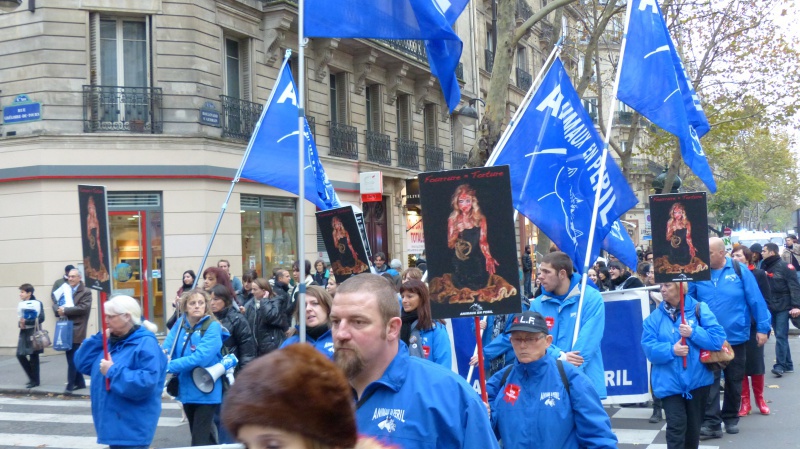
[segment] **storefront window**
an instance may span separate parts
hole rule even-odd
[[[253,269],[261,276],[267,278],[271,277],[274,268],[290,269],[291,265],[296,259],[296,222],[295,201],[290,198],[243,196],[241,200],[242,208],[241,228],[243,255],[242,265],[243,271]]]

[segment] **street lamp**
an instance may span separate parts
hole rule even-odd
[[[454,114],[462,125],[467,126],[475,124],[479,118],[477,110],[473,106],[476,102],[480,102],[485,108],[485,103],[482,99],[478,98],[474,98],[469,100],[468,99],[468,104],[459,109]]]
[[[664,168],[662,173],[659,175],[652,181],[651,186],[655,191],[656,194],[661,194],[665,188],[665,186],[668,168]],[[678,193],[680,188],[682,185],[682,179],[677,175],[676,175],[672,186],[671,193]]]

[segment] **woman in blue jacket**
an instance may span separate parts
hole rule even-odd
[[[213,423],[214,412],[222,397],[222,378],[217,379],[213,389],[210,393],[204,393],[197,388],[192,379],[192,372],[196,367],[207,368],[219,362],[222,358],[220,353],[224,339],[229,336],[227,332],[223,332],[220,324],[210,310],[210,295],[202,289],[196,289],[184,294],[181,299],[181,310],[183,315],[172,329],[161,346],[171,356],[166,370],[179,378],[179,393],[177,398],[182,404],[189,423],[193,446],[214,445],[218,444],[216,430]]]
[[[720,350],[726,337],[725,331],[705,303],[699,303],[686,293],[684,300],[685,323],[681,321],[679,282],[661,284],[662,302],[656,310],[648,316],[643,325],[642,346],[648,359],[652,364],[652,382],[653,394],[661,399],[667,422],[667,448],[697,448],[700,440],[700,429],[703,422],[706,403],[710,386],[714,379],[713,373],[700,362],[700,350]],[[696,310],[700,310],[700,316],[696,317]],[[684,291],[689,290],[684,283]],[[684,357],[687,364],[684,369]]]
[[[322,286],[310,285],[307,288],[305,316],[306,324],[306,342],[311,345],[327,357],[332,360],[334,355],[333,341],[330,326],[329,314],[331,309],[332,302],[332,298]],[[282,343],[281,348],[294,344],[299,342],[299,324],[294,334]],[[299,320],[298,314],[299,310],[295,309],[295,319]]]
[[[410,355],[424,358],[441,365],[448,369],[452,369],[450,341],[444,323],[432,321],[428,287],[424,283],[418,280],[412,279],[402,284],[400,291],[402,298],[401,318],[402,322],[400,338],[408,345]]]
[[[99,444],[108,444],[111,449],[122,448],[149,448],[155,433],[161,410],[161,395],[166,373],[167,357],[160,348],[154,333],[156,326],[152,323],[141,320],[141,310],[137,301],[129,296],[115,296],[104,304],[105,320],[107,327],[109,358],[104,357],[102,333],[98,333],[83,342],[75,355],[76,368],[83,374],[91,376],[91,398],[93,419]],[[107,379],[111,389],[106,389]]]

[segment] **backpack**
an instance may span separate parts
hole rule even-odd
[[[571,395],[570,394],[570,384],[565,372],[563,365],[562,359],[557,359],[556,362],[559,373],[563,384],[566,390],[567,396]],[[505,384],[510,374],[513,369],[513,365],[505,370],[501,379],[501,385],[500,383],[501,390]]]

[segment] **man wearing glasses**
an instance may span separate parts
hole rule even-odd
[[[545,319],[540,313],[528,311],[515,316],[508,331],[517,360],[513,365],[495,374],[487,384],[492,427],[505,448],[545,447],[550,448],[617,448],[617,439],[611,430],[610,421],[589,378],[573,365],[554,358],[545,356],[553,341]]]

